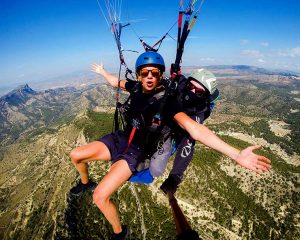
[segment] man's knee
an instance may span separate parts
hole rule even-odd
[[[72,161],[72,162],[77,163],[79,162],[80,158],[79,150],[76,148],[74,149],[70,152],[70,157]]]
[[[94,202],[98,207],[101,211],[106,208],[108,201],[109,203],[110,196],[107,196],[100,191],[99,188],[96,188],[93,194],[93,200]]]

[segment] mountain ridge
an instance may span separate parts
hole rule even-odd
[[[234,74],[239,74],[239,75],[243,74],[262,75],[277,75],[295,77],[299,77],[300,73],[294,71],[284,70],[269,69],[267,68],[259,67],[248,65],[207,65],[207,66],[200,67],[205,68],[210,70],[214,72],[214,71],[227,70],[227,71],[231,69],[238,71]],[[182,68],[199,68],[198,66],[186,66]]]
[[[0,106],[4,105],[5,104],[17,105],[21,103],[25,103],[30,97],[37,94],[38,93],[28,86],[27,82],[26,84],[22,85],[19,86],[8,93],[1,97],[0,98]]]
[[[6,228],[0,228],[0,236],[4,239],[17,239],[21,236],[25,239],[107,239],[111,230],[109,225],[92,202],[91,193],[87,193],[76,199],[68,194],[70,189],[76,183],[77,175],[68,155],[71,149],[110,131],[110,122],[114,116],[103,113],[94,113],[90,112],[79,116],[68,123],[60,125],[54,132],[44,132],[38,135],[29,137],[29,143],[22,142],[5,147],[9,153],[0,162],[1,166],[0,189],[2,206],[0,210],[0,219],[2,224],[10,223]],[[288,164],[278,165],[275,155],[267,155],[273,162],[273,168],[270,173],[257,176],[239,166],[234,165],[230,159],[224,158],[217,153],[197,144],[194,158],[176,195],[190,223],[203,239],[242,239],[247,236],[252,239],[281,239],[285,236],[299,236],[299,229],[295,228],[297,221],[297,212],[296,175],[300,170],[294,167],[287,171]],[[124,221],[131,226],[133,239],[173,239],[175,234],[175,227],[166,196],[158,188],[167,175],[167,171],[163,177],[156,179],[152,186],[127,183],[113,196],[113,200],[119,203],[121,215]],[[97,182],[101,180],[110,165],[100,161],[89,164],[91,177]],[[239,148],[247,146],[246,142],[236,140],[232,137],[229,142]],[[273,154],[265,148],[263,155]],[[172,166],[168,163],[168,170]],[[140,227],[144,223],[144,230]]]
[[[264,148],[257,152],[272,160],[272,169],[270,173],[257,175],[233,164],[231,160],[197,143],[195,156],[186,173],[184,180],[176,194],[180,204],[193,228],[199,233],[204,240],[215,239],[295,239],[300,237],[299,218],[299,210],[298,177],[300,173],[300,150],[297,144],[299,138],[300,111],[299,107],[300,89],[290,84],[294,81],[291,77],[281,76],[288,83],[279,85],[269,76],[266,82],[265,76],[258,75],[245,78],[237,76],[235,81],[221,80],[218,87],[221,93],[221,98],[206,125],[227,142],[240,149],[259,142]],[[1,141],[0,150],[0,238],[5,240],[14,239],[107,239],[111,230],[110,226],[93,203],[91,194],[87,193],[78,198],[69,197],[69,192],[79,179],[69,157],[69,152],[75,147],[97,139],[112,129],[114,98],[115,92],[109,85],[95,85],[58,88],[38,92],[27,100],[16,106],[9,105],[6,109],[9,114],[8,128],[0,128]],[[158,188],[167,175],[168,170],[163,177],[157,179],[152,186],[136,185],[127,182],[114,196],[113,200],[119,204],[122,220],[131,226],[133,239],[175,239],[175,227],[167,198]],[[97,182],[101,180],[108,169],[110,165],[99,161],[89,164],[92,178]],[[276,135],[272,128],[273,124],[284,127],[283,135]],[[296,158],[290,162],[288,158]],[[284,157],[279,153],[284,151]],[[170,170],[172,160],[168,166]]]
[[[11,143],[27,132],[33,131],[38,128],[46,127],[53,123],[70,119],[87,108],[93,109],[101,105],[108,109],[114,105],[114,90],[109,86],[105,84],[100,85],[88,85],[80,88],[76,88],[72,86],[61,88],[51,89],[37,92],[37,91],[32,90],[27,84],[12,91],[1,99],[0,104],[0,143],[2,144]]]

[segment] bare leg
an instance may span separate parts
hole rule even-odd
[[[114,203],[110,199],[111,195],[122,185],[125,183],[132,174],[126,161],[124,160],[119,160],[111,166],[110,170],[98,185],[93,194],[93,199],[95,203],[101,211],[112,226],[114,233],[120,233],[122,230],[119,214],[117,209]]]
[[[84,184],[88,183],[89,179],[88,168],[87,163],[94,160],[104,160],[106,161],[111,159],[110,153],[106,145],[103,143],[99,141],[95,141],[86,145],[73,149],[70,154],[72,161],[79,173],[81,178],[81,182]]]

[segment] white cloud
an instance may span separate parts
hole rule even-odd
[[[172,37],[169,37],[169,36],[165,38],[164,41],[175,41],[177,40]]]
[[[258,50],[242,50],[242,53],[243,55],[255,58],[262,58],[265,56]]]
[[[207,57],[205,58],[201,58],[198,60],[203,61],[213,62],[216,60],[213,58]]]
[[[25,76],[25,74],[23,73],[20,74],[16,77],[20,78],[24,78]]]
[[[260,58],[261,59],[256,60],[261,63],[265,63],[266,61],[264,59]]]
[[[199,36],[188,36],[189,39],[198,39],[202,37]]]
[[[300,46],[297,46],[297,47],[289,49],[279,50],[278,51],[278,55],[286,57],[300,57]]]
[[[270,46],[269,45],[269,43],[267,42],[261,42],[260,45],[266,47]]]
[[[246,39],[242,39],[240,42],[241,45],[247,45],[249,42],[250,41]]]
[[[21,65],[17,65],[16,68],[19,69],[24,69],[25,68],[24,64],[19,64]]]

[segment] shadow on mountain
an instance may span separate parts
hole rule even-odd
[[[66,233],[58,232],[57,231],[55,239],[85,240],[100,239],[109,239],[111,229],[108,223],[105,219],[92,200],[92,193],[88,192],[84,192],[81,196],[74,196],[70,194],[69,195],[67,203],[69,205],[65,211],[65,227]]]

